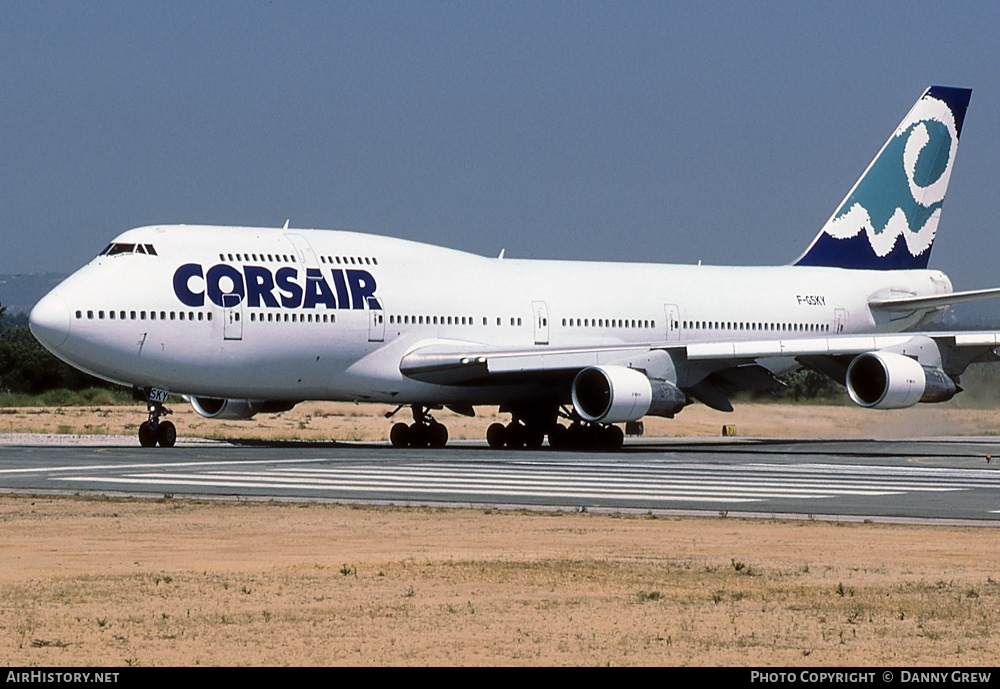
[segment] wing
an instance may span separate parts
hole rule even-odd
[[[416,348],[403,357],[399,369],[408,378],[441,385],[504,385],[544,381],[565,383],[567,394],[578,372],[591,367],[620,366],[637,369],[652,379],[667,379],[690,396],[717,410],[732,411],[728,396],[736,391],[780,387],[775,375],[802,366],[824,373],[844,385],[849,367],[860,356],[876,353],[889,362],[886,378],[895,370],[890,366],[910,359],[929,371],[940,371],[955,383],[971,362],[1000,360],[1000,331],[944,331],[930,332],[860,335],[838,335],[810,338],[705,341],[685,344],[661,342],[634,345],[557,348],[543,346],[527,349],[492,349],[474,344],[438,341]]]

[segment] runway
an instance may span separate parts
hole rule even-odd
[[[401,450],[379,445],[296,443],[242,444],[204,443],[162,450],[115,446],[5,446],[0,463],[0,491],[227,497],[231,498],[320,500],[350,503],[670,512],[818,518],[971,520],[1000,523],[1000,440],[952,438],[929,441],[640,441],[617,453],[526,451],[493,451],[473,443],[439,450]]]

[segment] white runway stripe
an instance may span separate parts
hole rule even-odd
[[[50,480],[102,484],[201,488],[217,492],[242,492],[261,494],[269,490],[306,494],[346,495],[354,498],[425,499],[429,496],[486,502],[507,498],[577,502],[595,500],[653,503],[750,503],[771,500],[805,500],[844,497],[873,498],[910,493],[932,493],[1000,487],[1000,476],[990,472],[942,467],[886,467],[874,465],[798,464],[698,464],[659,459],[643,462],[594,460],[540,461],[516,458],[512,461],[469,462],[421,461],[419,457],[380,462],[366,462],[314,459],[263,461],[147,463],[80,468],[71,474],[63,466],[51,468]]]
[[[570,482],[606,483],[610,481],[622,482],[637,477],[623,476],[609,472],[582,478],[567,479],[565,472],[547,471],[536,471],[515,473],[496,470],[490,471],[468,471],[426,470],[422,467],[399,467],[391,469],[290,469],[268,474],[295,477],[310,477],[320,480],[336,477],[341,479],[382,477],[386,480],[402,480],[406,476],[437,477],[442,481],[489,480],[522,480],[540,483],[547,482],[563,484]],[[867,489],[875,491],[891,490],[895,491],[906,490],[946,491],[961,488],[964,484],[960,482],[892,482],[867,479],[849,482],[838,477],[838,481],[816,482],[795,481],[800,488],[821,489]],[[784,485],[770,476],[761,478],[750,476],[740,480],[728,475],[725,480],[712,480],[713,486],[745,486],[749,485],[780,488]],[[700,477],[671,478],[668,482],[672,485],[688,483],[702,485],[706,479],[704,475]],[[641,477],[644,483],[663,480],[664,472],[654,473]]]
[[[494,495],[525,497],[535,496],[550,497],[604,499],[627,499],[714,502],[751,502],[758,501],[762,498],[743,499],[739,498],[706,496],[661,494],[649,495],[593,491],[580,491],[576,492],[560,491],[493,490],[478,493],[474,490],[466,489],[408,487],[404,492],[409,494]],[[198,480],[185,479],[168,481],[169,485],[222,487],[231,488],[268,488],[277,489],[294,488],[298,489],[321,488],[317,486],[274,482],[226,481]],[[105,483],[144,484],[164,484],[163,478],[116,478],[96,479],[91,476],[81,480]],[[371,493],[372,489],[353,486],[337,486],[340,491]],[[65,477],[61,477],[57,480],[72,480]],[[820,496],[799,496],[803,497],[822,497]]]

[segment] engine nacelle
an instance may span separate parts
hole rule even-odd
[[[613,423],[635,421],[646,415],[671,417],[683,408],[687,402],[686,395],[678,388],[668,381],[648,378],[643,372],[623,366],[596,366],[584,369],[576,376],[572,388],[572,399],[575,410],[584,420],[592,422]]]
[[[910,407],[919,402],[940,402],[950,400],[958,392],[955,383],[939,368],[922,365],[913,358],[897,353],[876,351],[859,355],[849,365],[846,375],[847,389],[852,400],[861,407],[880,409],[898,409]]]
[[[276,413],[290,410],[298,403],[294,401],[279,401],[240,399],[224,399],[204,397],[187,397],[195,411],[203,417],[224,420],[234,420],[249,419],[259,413]]]

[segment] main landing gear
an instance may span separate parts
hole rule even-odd
[[[547,434],[550,448],[558,450],[619,450],[624,442],[624,433],[619,427],[612,424],[589,423],[583,420],[572,410],[565,409],[541,414],[538,409],[523,410],[501,409],[512,413],[513,419],[509,424],[494,423],[487,430],[487,442],[492,449],[537,449],[541,447]],[[568,427],[557,423],[558,416],[572,421]]]
[[[176,441],[177,434],[175,425],[169,421],[161,421],[159,417],[170,415],[171,411],[163,406],[162,401],[155,400],[159,396],[155,390],[148,392],[144,390],[143,395],[147,402],[147,408],[149,413],[148,420],[140,424],[138,431],[139,442],[142,447],[154,447],[158,445],[164,448],[173,447]],[[166,400],[165,392],[161,399]]]
[[[624,433],[621,428],[612,424],[600,424],[577,421],[567,427],[559,425],[549,434],[549,443],[552,448],[558,450],[607,451],[615,451],[621,449],[624,441]]]
[[[440,448],[445,446],[448,440],[448,432],[446,427],[431,417],[429,408],[419,405],[411,405],[414,421],[410,426],[400,421],[393,425],[390,432],[390,442],[395,447],[407,447],[420,448],[425,447]]]
[[[591,423],[584,420],[572,409],[560,408],[554,404],[533,406],[503,407],[499,411],[512,414],[512,420],[508,424],[494,423],[489,426],[486,436],[489,446],[494,449],[538,449],[542,447],[547,435],[550,448],[558,450],[599,451],[614,451],[623,447],[624,433],[620,427],[612,424]],[[414,420],[412,424],[398,422],[391,427],[390,442],[395,447],[427,448],[441,448],[445,446],[449,438],[447,428],[432,418],[429,407],[422,405],[411,405]],[[571,422],[568,427],[557,422],[561,417]],[[400,406],[385,416],[390,417],[404,407]]]

